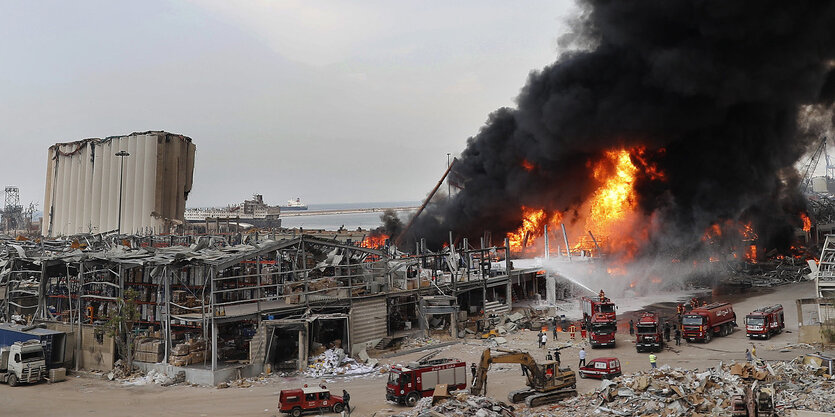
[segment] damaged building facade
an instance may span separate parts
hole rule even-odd
[[[535,298],[544,290],[544,276],[537,270],[513,269],[503,247],[445,249],[439,253],[404,254],[391,247],[368,248],[350,240],[342,241],[305,235],[279,240],[253,234],[240,237],[175,235],[129,236],[80,235],[72,239],[37,242],[8,239],[0,247],[0,291],[3,321],[37,324],[68,334],[65,339],[69,367],[108,370],[118,357],[116,345],[102,328],[130,288],[140,316],[133,326],[138,335],[133,363],[146,371],[154,370],[171,375],[183,370],[188,381],[211,385],[237,376],[255,376],[268,367],[275,370],[303,370],[310,359],[328,348],[340,348],[350,356],[372,348],[383,348],[400,338],[437,332],[462,337],[467,320],[510,310],[514,301]]]
[[[122,233],[168,233],[173,226],[182,224],[184,220],[185,203],[192,186],[195,146],[189,137],[158,131],[54,144],[48,151],[43,221],[41,233],[45,236],[68,236],[83,233],[100,233],[117,230],[121,226]]]

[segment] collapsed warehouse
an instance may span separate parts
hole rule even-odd
[[[364,247],[361,242],[331,240],[303,234],[291,239],[256,241],[254,235],[237,240],[221,236],[122,236],[84,235],[65,240],[45,241],[7,239],[0,244],[0,292],[3,321],[40,325],[64,333],[67,367],[110,371],[119,357],[115,339],[105,331],[106,321],[116,313],[119,300],[134,293],[138,317],[132,325],[137,336],[133,364],[145,371],[155,370],[172,376],[183,370],[187,381],[210,385],[239,376],[252,376],[263,372],[266,366],[276,370],[302,370],[311,358],[330,348],[341,348],[349,354],[389,344],[405,337],[438,332],[460,337],[467,316],[509,311],[514,300],[535,299],[544,287],[543,274],[535,269],[513,269],[504,247],[493,246],[406,255],[386,245],[379,249]]]

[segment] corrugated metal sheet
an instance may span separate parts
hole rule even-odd
[[[381,296],[366,298],[353,301],[350,314],[351,328],[351,344],[358,344],[370,341],[376,339],[380,339],[387,336],[387,312],[386,299],[385,294]]]
[[[195,147],[190,138],[164,132],[145,132],[122,136],[55,144],[48,149],[47,178],[44,202],[45,211],[42,232],[45,236],[56,236],[113,231],[118,228],[121,160],[115,154],[123,149],[130,154],[124,161],[122,196],[121,228],[123,233],[166,233],[172,224],[182,222],[187,196],[191,189]]]

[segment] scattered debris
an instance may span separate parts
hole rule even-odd
[[[773,390],[775,410],[802,409],[827,412],[835,412],[835,378],[815,371],[812,367],[803,364],[799,358],[789,362],[778,362],[760,365],[745,363],[724,364],[701,372],[665,366],[654,370],[619,377],[611,381],[603,381],[600,388],[593,393],[566,400],[558,404],[545,408],[526,410],[516,415],[525,417],[546,416],[580,416],[603,415],[631,416],[646,415],[683,416],[720,416],[731,415],[734,399],[751,392],[752,388]]]
[[[369,373],[373,371],[377,363],[377,360],[369,360],[367,364],[361,364],[346,355],[343,349],[339,348],[335,348],[327,350],[321,354],[310,359],[307,370],[304,372],[305,376],[316,378],[326,376],[349,375],[356,375]]]
[[[465,392],[452,392],[448,398],[437,399],[433,406],[433,397],[428,397],[420,399],[416,406],[410,410],[398,414],[394,417],[447,417],[454,416],[493,417],[515,417],[514,407],[510,406],[503,402],[492,399],[488,397],[473,396]]]

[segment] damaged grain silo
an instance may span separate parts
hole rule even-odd
[[[123,233],[163,233],[183,222],[185,203],[192,186],[195,146],[189,137],[159,130],[101,139],[95,138],[65,143],[57,143],[49,148],[48,155],[42,231],[43,236],[64,236],[85,233],[102,233],[116,231]]]

